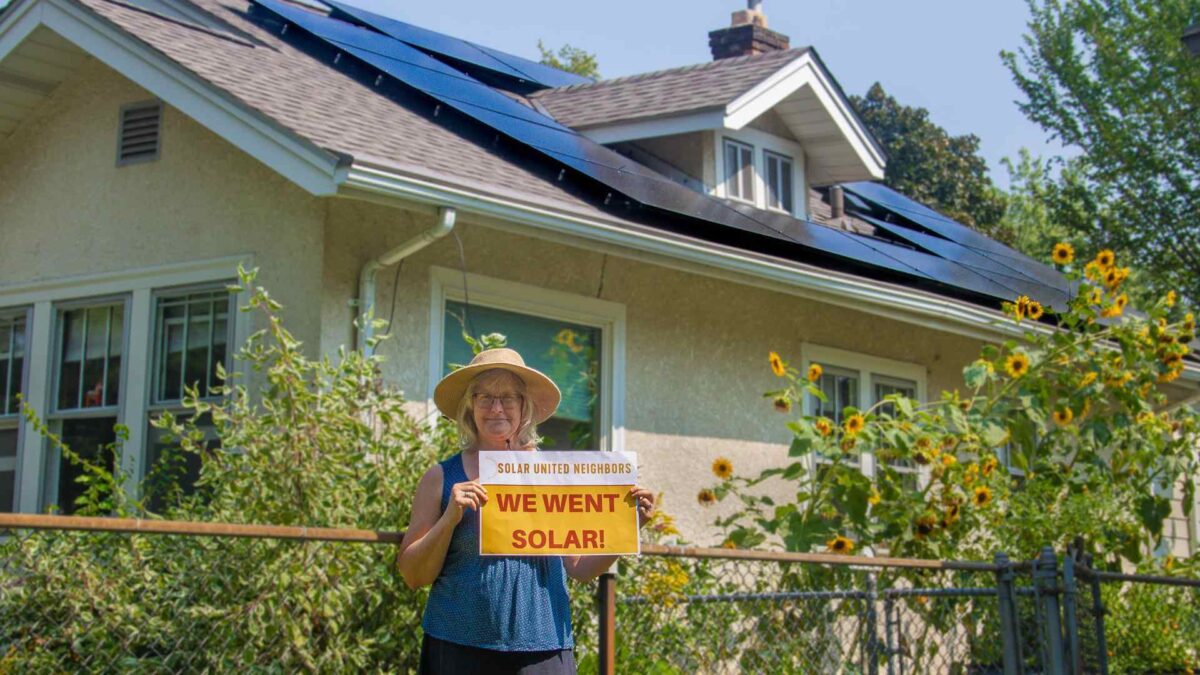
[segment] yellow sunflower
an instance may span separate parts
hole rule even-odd
[[[726,549],[736,549],[737,547],[736,543],[731,539],[727,539],[722,543],[722,547]]]
[[[782,413],[786,413],[790,412],[792,405],[790,400],[785,396],[781,396],[774,399],[773,403],[775,410]]]
[[[1053,415],[1054,421],[1060,426],[1064,426],[1071,423],[1073,416],[1073,411],[1068,407],[1061,407],[1054,410]]]
[[[1095,382],[1098,376],[1096,372],[1090,371],[1084,375],[1079,384],[1079,388],[1084,388],[1089,386]]]
[[[1084,268],[1084,274],[1087,279],[1094,281],[1099,281],[1103,275],[1103,271],[1096,261],[1093,260],[1087,263]]]
[[[869,505],[873,506],[879,504],[882,500],[880,493],[873,487],[869,496],[868,501]]]
[[[1174,367],[1159,375],[1157,379],[1159,383],[1170,383],[1177,379],[1181,374],[1184,368],[1180,367]]]
[[[1044,307],[1038,302],[1030,299],[1027,304],[1026,311],[1029,318],[1033,320],[1038,320],[1044,315]]]
[[[827,541],[827,549],[830,553],[847,555],[853,552],[854,548],[854,543],[849,539],[843,536],[839,535]]]
[[[1128,296],[1124,293],[1120,293],[1114,300],[1114,306],[1123,311],[1128,303]]]
[[[953,466],[957,463],[957,459],[954,455],[950,454],[943,454],[941,458],[942,465],[948,468]]]
[[[786,365],[781,358],[778,353],[773,351],[769,353],[769,360],[771,369],[775,376],[782,377],[786,374]]]
[[[703,489],[698,493],[697,498],[699,503],[704,506],[709,506],[715,503],[717,500],[716,494],[711,490],[707,489]]]
[[[1061,242],[1055,245],[1052,250],[1052,259],[1056,264],[1065,265],[1070,264],[1074,259],[1075,251],[1069,243]]]
[[[844,422],[844,429],[847,434],[852,436],[861,431],[865,426],[865,418],[860,414],[853,414]]]
[[[1102,269],[1106,270],[1112,267],[1115,262],[1115,255],[1113,251],[1109,249],[1105,249],[1098,253],[1094,261]]]
[[[973,495],[973,501],[976,507],[985,507],[990,504],[993,498],[991,490],[986,486],[980,486],[975,489]]]
[[[985,458],[981,466],[981,472],[986,477],[990,475],[998,467],[999,463],[997,458],[988,456],[990,457]]]
[[[935,515],[927,513],[916,520],[916,534],[919,539],[923,538],[934,532],[938,519]]]
[[[820,379],[823,373],[823,368],[818,364],[814,363],[809,366],[807,376],[808,380],[815,383]]]
[[[1097,287],[1091,290],[1089,294],[1089,304],[1094,305],[1100,305],[1103,301],[1103,293],[1101,288]]]
[[[824,417],[820,417],[814,421],[814,427],[821,436],[829,436],[833,430],[833,426],[830,420]]]
[[[1165,299],[1165,303],[1167,307],[1172,307],[1176,304],[1177,300],[1177,295],[1174,290],[1170,290],[1166,295]]]
[[[716,477],[722,480],[728,480],[733,474],[733,469],[732,462],[728,459],[723,457],[719,457],[712,463],[712,471]]]
[[[1014,353],[1008,357],[1005,363],[1006,372],[1013,378],[1018,378],[1024,375],[1028,372],[1030,365],[1030,360],[1028,356],[1022,353]]]

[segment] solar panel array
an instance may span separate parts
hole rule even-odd
[[[330,0],[333,11],[328,17],[278,0],[253,0],[256,6],[338,52],[348,54],[385,76],[450,107],[488,129],[537,152],[602,187],[639,204],[679,217],[701,229],[715,225],[724,236],[783,257],[837,261],[856,270],[870,272],[980,301],[1010,298],[1023,293],[1049,307],[1063,306],[1070,290],[1065,280],[1054,271],[883,186],[868,182],[845,185],[849,203],[887,213],[887,219],[872,219],[876,227],[892,235],[892,240],[867,236],[729,202],[693,191],[582,135],[472,76],[468,71],[552,86],[559,71]]]

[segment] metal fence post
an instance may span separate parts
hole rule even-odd
[[[1093,599],[1093,611],[1097,649],[1097,656],[1100,667],[1100,675],[1108,675],[1109,671],[1108,656],[1105,628],[1105,615],[1107,610],[1103,602],[1101,593],[1102,589],[1101,580],[1094,572],[1092,555],[1088,555],[1084,560],[1084,564],[1088,573]]]
[[[1062,624],[1058,599],[1058,580],[1057,557],[1052,547],[1044,547],[1033,566],[1033,580],[1038,596],[1038,607],[1042,636],[1043,667],[1048,675],[1065,675],[1066,671],[1065,667]]]
[[[1022,653],[1014,585],[1014,573],[1010,559],[1005,553],[1001,552],[995,555],[994,561],[997,567],[997,590],[1002,646],[1004,675],[1022,675],[1024,663]]]
[[[597,600],[599,620],[598,658],[600,675],[615,675],[615,651],[616,575],[611,572],[606,572],[600,575],[597,590]]]
[[[1076,602],[1077,587],[1075,573],[1075,551],[1069,548],[1064,559],[1062,573],[1063,591],[1062,604],[1065,640],[1065,660],[1070,673],[1082,675],[1082,660],[1080,652],[1079,631]]]

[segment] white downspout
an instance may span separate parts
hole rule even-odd
[[[373,335],[374,330],[365,317],[369,316],[374,317],[376,293],[376,275],[383,268],[397,263],[450,233],[455,225],[457,210],[451,207],[440,207],[439,212],[438,223],[403,243],[366,263],[362,268],[359,275],[358,316],[365,323],[359,329],[357,337],[357,348],[370,357],[372,350],[367,343]]]

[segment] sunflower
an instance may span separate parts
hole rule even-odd
[[[1084,375],[1079,384],[1079,388],[1084,388],[1089,386],[1095,382],[1098,376],[1096,372],[1090,371]]]
[[[957,502],[952,502],[948,504],[942,519],[942,524],[945,529],[949,527],[959,520],[961,508]]]
[[[790,412],[792,405],[790,400],[785,396],[781,396],[774,399],[773,403],[775,410],[782,413],[786,413]]]
[[[699,503],[704,506],[708,506],[714,504],[717,500],[716,494],[711,489],[703,489],[698,493],[697,498]]]
[[[1112,267],[1115,262],[1115,253],[1110,249],[1105,249],[1098,253],[1094,261],[1099,268],[1106,270]]]
[[[1146,426],[1150,425],[1157,419],[1153,412],[1147,411],[1143,411],[1136,416],[1136,421],[1139,425]]]
[[[1069,243],[1061,242],[1053,246],[1052,254],[1052,258],[1055,263],[1061,265],[1066,265],[1073,262],[1075,253],[1073,248]]]
[[[1053,415],[1054,421],[1060,426],[1064,426],[1070,423],[1073,418],[1073,411],[1068,407],[1061,407],[1054,410]]]
[[[916,533],[919,538],[923,538],[933,532],[939,520],[935,515],[926,513],[916,520]]]
[[[722,544],[722,548],[729,549],[736,549],[737,547],[736,543],[731,539],[726,539]]]
[[[849,539],[843,536],[839,535],[827,541],[826,545],[827,549],[830,553],[846,555],[850,554],[854,549],[854,543]]]
[[[1005,368],[1007,372],[1011,377],[1016,378],[1023,376],[1028,372],[1030,364],[1030,360],[1028,356],[1022,353],[1016,353],[1009,356],[1005,363]]]
[[[862,430],[865,426],[865,418],[860,414],[853,414],[844,422],[844,427],[846,434],[853,436]]]
[[[942,465],[948,468],[953,466],[957,463],[957,459],[954,455],[950,454],[943,454],[941,458]]]
[[[988,456],[990,457],[985,458],[981,466],[981,472],[985,477],[990,475],[998,467],[999,463],[997,458]]]
[[[1123,311],[1127,305],[1129,300],[1127,294],[1121,292],[1114,300],[1114,306]]]
[[[778,353],[773,351],[769,353],[769,360],[771,369],[775,376],[782,377],[786,374],[786,365],[782,360]]]
[[[856,437],[849,435],[841,439],[840,448],[843,452],[848,454],[852,452],[856,444]]]
[[[807,376],[808,380],[815,383],[820,379],[823,373],[823,368],[818,364],[814,363],[809,366]]]
[[[990,488],[984,486],[980,486],[974,489],[973,503],[978,507],[985,507],[991,503],[993,496]]]
[[[820,417],[814,421],[814,427],[821,436],[829,436],[833,431],[833,426],[830,420],[824,417]]]
[[[1103,275],[1103,271],[1096,261],[1093,260],[1087,263],[1084,268],[1084,274],[1087,279],[1094,281],[1099,281]]]
[[[1167,307],[1172,307],[1176,304],[1177,300],[1177,295],[1174,290],[1170,290],[1166,295],[1164,300]]]
[[[869,505],[873,506],[879,504],[882,500],[880,493],[873,486],[867,501]]]
[[[1044,315],[1044,307],[1038,302],[1030,299],[1027,304],[1026,313],[1031,320],[1038,320]]]
[[[1120,271],[1115,268],[1111,268],[1106,271],[1103,279],[1106,286],[1107,286],[1111,289],[1115,289],[1121,282]]]
[[[723,457],[719,457],[712,463],[712,471],[716,477],[722,480],[727,480],[733,475],[733,467],[731,461],[728,459]]]
[[[920,465],[927,465],[932,461],[928,452],[917,450],[919,451],[914,452],[912,456],[913,461]]]
[[[1172,368],[1158,376],[1157,381],[1160,383],[1168,383],[1172,382],[1178,378],[1182,372],[1183,368],[1181,367],[1172,367]]]
[[[1162,356],[1162,362],[1166,365],[1174,367],[1176,364],[1180,364],[1182,360],[1182,355],[1177,352],[1172,352]]]
[[[1100,305],[1103,301],[1103,293],[1101,288],[1097,287],[1092,289],[1089,294],[1089,304],[1094,305]]]

